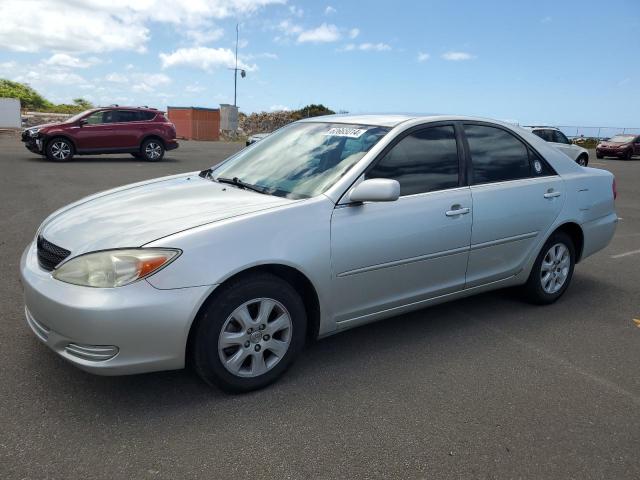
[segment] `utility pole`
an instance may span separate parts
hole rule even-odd
[[[237,107],[237,80],[238,72],[240,72],[241,79],[246,77],[246,72],[243,68],[238,68],[238,55],[239,33],[239,24],[236,24],[236,34],[235,57],[235,67],[229,69],[234,71],[234,107]]]

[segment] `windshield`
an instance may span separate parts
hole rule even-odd
[[[319,195],[328,189],[371,149],[389,130],[389,128],[373,126],[326,123],[309,123],[305,122],[290,125],[281,129],[242,151],[214,170],[213,175],[216,179],[235,179],[258,188],[265,193],[295,199],[308,198]]]
[[[613,137],[609,140],[609,141],[613,143],[627,143],[631,142],[634,137],[633,135],[617,135]]]
[[[90,109],[77,114],[69,118],[62,123],[73,123],[79,120],[85,116],[86,115],[94,111],[96,109]]]

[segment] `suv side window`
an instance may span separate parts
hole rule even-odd
[[[102,124],[107,123],[112,123],[114,118],[114,112],[109,110],[102,110],[93,113],[86,118],[87,124],[92,125]]]
[[[529,150],[525,144],[513,135],[499,128],[481,125],[465,125],[464,128],[470,150],[472,162],[472,179],[474,184],[479,184],[520,179],[531,177],[531,172],[529,157]]]
[[[151,111],[141,111],[137,113],[140,115],[140,120],[145,121],[152,120],[156,115],[157,114]]]
[[[400,184],[402,196],[410,195],[451,188],[457,187],[459,183],[459,160],[454,127],[451,125],[430,127],[411,133],[403,138],[379,161],[366,173],[366,178],[384,178],[397,180]]]
[[[552,130],[553,136],[553,142],[558,143],[567,144],[571,144],[571,143],[568,139],[561,131],[557,130]]]
[[[140,119],[140,112],[128,110],[120,110],[118,111],[117,112],[117,121],[120,122],[130,122],[139,121]]]

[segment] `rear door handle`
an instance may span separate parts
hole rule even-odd
[[[451,210],[445,212],[446,216],[450,217],[467,214],[470,212],[470,208],[466,207],[462,208],[458,205],[454,205]]]
[[[544,194],[544,198],[548,198],[547,199],[558,197],[561,196],[561,192],[555,191],[549,191]]]

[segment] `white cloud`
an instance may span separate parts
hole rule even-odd
[[[196,68],[208,71],[218,68],[226,68],[235,66],[235,56],[232,50],[224,48],[192,47],[194,48],[180,48],[171,53],[160,53],[159,56],[162,64],[162,68],[167,68],[181,66]],[[245,63],[239,59],[238,67],[250,71],[256,70],[258,66]]]
[[[290,36],[292,35],[296,35],[300,34],[303,30],[300,26],[295,24],[289,20],[284,20],[279,23],[278,28],[280,30],[286,35]]]
[[[417,59],[417,61],[421,63],[427,61],[430,57],[430,53],[418,52]]]
[[[79,58],[68,54],[62,53],[57,53],[53,55],[47,60],[43,62],[47,65],[59,67],[78,68],[87,68],[100,62],[98,58],[92,57],[85,60]]]
[[[130,63],[125,66],[125,70],[133,70],[135,68],[133,64]]]
[[[471,53],[456,51],[450,51],[443,54],[442,58],[448,61],[464,61],[472,59],[476,57],[470,54]]]
[[[541,23],[550,23],[552,22],[552,18],[551,16],[547,16],[541,19]]]
[[[128,83],[130,79],[126,76],[122,74],[116,73],[111,73],[107,75],[106,74],[105,79],[106,81],[114,83]]]
[[[304,14],[304,10],[301,8],[291,5],[290,7],[289,5],[289,10],[290,14],[299,18],[301,18]]]
[[[379,51],[377,52],[385,51],[389,51],[393,48],[387,44],[383,43],[370,43],[366,42],[366,43],[355,44],[351,43],[346,45],[341,51],[357,51],[355,50],[364,51]]]
[[[341,37],[339,30],[335,25],[323,23],[322,25],[314,29],[303,31],[298,35],[297,41],[301,43],[309,42],[314,43],[325,43],[334,42],[340,39]]]
[[[349,31],[349,38],[354,39],[359,36],[360,32],[361,31],[357,28],[354,28]]]
[[[148,23],[158,22],[195,28],[210,20],[250,14],[267,5],[287,3],[285,0],[216,0],[202,1],[148,0],[133,2],[129,0],[86,0],[80,1],[54,0],[1,0],[0,8],[0,48],[16,51],[35,52],[42,50],[53,50],[57,52],[104,52],[118,50],[144,51],[150,36]]]
[[[87,81],[81,76],[74,73],[66,72],[44,72],[40,70],[31,70],[27,72],[19,75],[15,79],[16,81],[30,84],[35,86],[58,85],[83,84]]]
[[[206,29],[192,29],[184,31],[184,36],[190,40],[196,45],[201,45],[214,42],[220,39],[224,34],[224,29],[211,27]]]
[[[283,105],[276,104],[278,105],[273,105],[268,109],[273,112],[278,111],[288,111],[292,110],[288,107]]]
[[[329,5],[329,6],[326,7],[324,13],[326,15],[330,15],[336,13],[337,11],[334,7]]]

